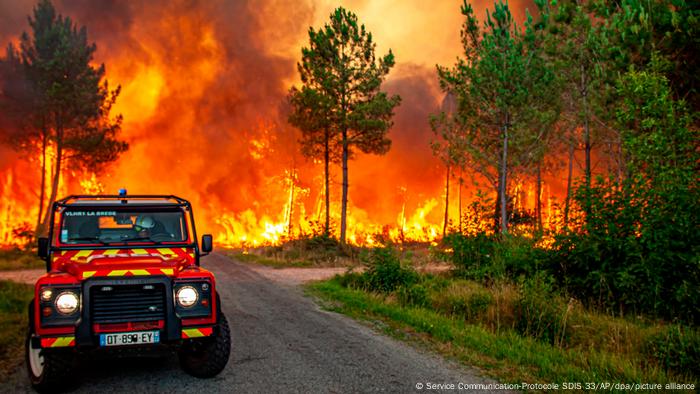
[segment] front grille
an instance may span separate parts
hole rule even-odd
[[[165,286],[161,284],[148,284],[146,285],[97,285],[92,287],[90,291],[92,323],[113,323],[160,320],[165,319]]]

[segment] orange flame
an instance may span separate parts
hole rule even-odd
[[[61,4],[59,11],[86,25],[98,48],[96,63],[105,62],[109,83],[123,87],[113,111],[124,115],[122,137],[130,143],[130,150],[104,172],[64,170],[59,196],[71,193],[113,193],[123,187],[136,194],[177,194],[193,202],[200,232],[213,232],[217,244],[229,247],[249,247],[279,244],[289,239],[320,234],[324,208],[323,165],[317,160],[304,160],[299,153],[298,132],[286,124],[286,94],[298,78],[295,66],[302,46],[308,45],[307,28],[325,23],[333,5],[325,3],[302,7],[292,16],[264,1],[254,7],[217,1],[197,3],[181,2],[147,2],[128,6],[102,6],[91,3]],[[396,110],[395,125],[388,136],[393,140],[391,152],[384,156],[357,155],[350,165],[350,197],[348,213],[348,242],[369,247],[384,242],[435,242],[442,234],[444,215],[444,167],[431,153],[428,115],[438,110],[442,95],[435,78],[434,63],[451,64],[460,52],[459,30],[462,19],[457,5],[445,3],[426,5],[419,0],[388,5],[377,2],[351,1],[349,5],[375,34],[379,54],[393,48],[398,62],[385,84],[386,90],[402,94],[402,105]],[[0,158],[0,245],[22,244],[22,229],[31,231],[37,221],[41,161],[36,154],[28,160]],[[471,221],[456,216],[460,206],[465,216],[478,217],[467,208],[476,198],[477,186],[465,186],[461,203],[451,191],[449,205],[451,229],[457,229],[461,220],[464,233],[490,230],[490,216]],[[335,235],[340,221],[340,195],[339,168],[331,166],[331,223]],[[532,184],[524,183],[513,186],[519,209],[532,209],[534,202]],[[554,219],[561,210],[551,202],[557,194],[546,186],[543,195],[546,226],[556,227]],[[15,20],[22,20],[16,31],[29,30],[24,17],[32,11],[29,4],[9,10]],[[429,33],[415,41],[403,27],[416,23]],[[560,178],[550,177],[549,184],[561,184]],[[436,34],[445,45],[433,46]],[[46,162],[53,163],[54,153],[50,149]],[[386,23],[387,15],[403,23]],[[47,192],[52,169],[47,165]]]

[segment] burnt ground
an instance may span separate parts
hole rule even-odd
[[[74,393],[107,392],[229,393],[234,392],[323,392],[327,393],[364,392],[420,392],[437,390],[416,390],[416,383],[488,383],[492,381],[479,375],[477,371],[468,369],[386,336],[347,317],[320,309],[312,299],[305,297],[298,283],[334,274],[334,269],[311,272],[278,270],[241,264],[217,253],[203,259],[202,265],[215,272],[224,310],[231,326],[232,340],[231,358],[225,370],[215,378],[204,380],[192,377],[181,371],[175,355],[152,358],[83,361],[80,368],[80,385],[73,389]],[[23,367],[6,382],[0,383],[0,392],[32,392]]]

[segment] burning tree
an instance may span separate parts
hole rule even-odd
[[[482,31],[471,7],[465,0],[461,11],[466,19],[461,33],[465,58],[459,60],[453,69],[438,66],[438,74],[442,88],[456,93],[458,100],[458,115],[464,126],[464,132],[459,134],[466,158],[465,163],[491,183],[497,191],[496,210],[496,222],[500,218],[500,228],[503,233],[508,232],[508,180],[516,168],[528,165],[539,145],[542,120],[550,119],[552,115],[547,105],[553,75],[544,62],[537,44],[535,27],[529,14],[523,33],[514,21],[507,4],[497,1],[493,14],[488,14]]]
[[[85,27],[79,29],[70,18],[57,15],[54,7],[49,0],[42,0],[34,9],[33,17],[29,18],[32,34],[22,33],[20,51],[11,46],[3,63],[9,64],[2,68],[16,73],[8,80],[25,81],[20,85],[15,85],[10,95],[4,94],[3,101],[10,107],[22,106],[24,115],[11,138],[16,148],[40,149],[42,172],[39,196],[39,214],[37,220],[37,233],[41,233],[49,220],[49,208],[56,199],[64,163],[94,171],[104,164],[115,160],[129,146],[116,138],[121,128],[121,116],[110,120],[109,113],[119,94],[119,88],[110,91],[107,81],[102,81],[106,70],[103,64],[96,68],[91,65],[96,48],[95,44],[89,44]],[[51,184],[48,199],[45,205],[47,151],[50,146],[52,150]]]
[[[462,168],[464,166],[463,159],[462,150],[459,144],[460,140],[459,136],[462,132],[460,123],[456,116],[457,102],[455,95],[452,92],[448,91],[442,102],[440,113],[430,117],[430,125],[432,130],[436,137],[431,143],[431,147],[434,155],[440,158],[446,168],[445,195],[445,208],[443,226],[443,238],[446,235],[449,221],[449,204],[450,178],[454,167]],[[459,200],[460,212],[458,218],[461,230],[461,184],[462,180],[460,175],[460,193]]]
[[[310,57],[313,49],[302,48],[305,61],[297,65],[304,85],[300,90],[293,86],[290,92],[289,99],[293,110],[289,117],[289,123],[300,129],[303,135],[300,140],[303,155],[311,159],[321,158],[324,163],[324,187],[325,211],[324,234],[329,236],[330,216],[329,171],[330,162],[336,163],[340,162],[340,156],[337,151],[338,142],[338,135],[332,130],[331,115],[331,103],[328,97],[321,93],[322,86],[321,81],[316,79],[312,70],[312,63]],[[313,48],[314,43],[312,39],[311,44]]]
[[[330,15],[330,23],[318,30],[309,29],[309,48],[302,48],[302,60],[299,67],[303,85],[301,89],[293,88],[290,94],[293,111],[290,122],[303,130],[302,144],[306,155],[314,157],[321,153],[326,164],[326,211],[328,212],[328,162],[339,150],[343,173],[340,242],[345,243],[348,193],[348,162],[356,148],[365,153],[384,154],[390,149],[391,141],[385,136],[392,124],[393,109],[400,103],[400,97],[396,95],[390,97],[380,90],[382,82],[394,64],[394,57],[391,51],[377,60],[375,56],[375,44],[363,25],[359,25],[355,14],[339,7]],[[328,231],[328,213],[326,217],[326,231]]]

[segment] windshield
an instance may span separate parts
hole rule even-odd
[[[80,208],[66,210],[63,214],[60,233],[60,243],[65,244],[91,244],[136,243],[151,242],[155,243],[168,242],[184,242],[187,238],[187,231],[183,213],[180,209],[166,210],[140,209],[119,210],[100,208]]]

